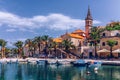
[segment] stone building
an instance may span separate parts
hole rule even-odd
[[[102,32],[100,36],[101,36],[100,41],[97,45],[97,51],[100,50],[105,49],[110,50],[110,48],[107,44],[107,41],[110,40],[115,40],[117,42],[115,46],[114,45],[113,50],[116,50],[120,48],[120,29],[116,30],[112,30],[110,31],[104,30],[106,31]],[[92,17],[89,6],[88,8],[87,18],[86,16],[85,20],[85,27],[86,41],[89,39],[91,31],[91,29],[93,25],[93,21]],[[95,52],[94,47],[95,46],[89,46],[89,42],[87,42],[87,45],[82,46],[83,48],[83,52],[87,54],[87,56],[90,56],[91,53],[94,57],[94,52],[95,54],[94,50]],[[117,25],[119,25],[120,27],[120,22],[112,22],[110,23],[105,26],[98,26],[98,28],[106,28],[107,26],[114,27]],[[118,56],[118,54],[113,54],[114,56]]]

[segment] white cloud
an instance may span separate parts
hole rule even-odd
[[[15,32],[17,30],[13,29],[7,29],[6,32]]]
[[[72,19],[71,17],[63,15],[64,14],[50,14],[46,16],[39,15],[37,16],[33,16],[32,18],[22,17],[19,16],[11,13],[5,12],[0,11],[0,26],[6,25],[11,28],[18,28],[20,30],[26,31],[24,30],[29,29],[34,29],[38,28],[45,27],[49,29],[56,30],[64,30],[74,28],[79,28],[84,26],[84,20],[78,19]],[[101,23],[98,21],[94,21],[94,25],[95,24]]]

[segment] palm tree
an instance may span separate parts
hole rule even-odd
[[[42,39],[45,43],[46,46],[50,38],[48,35],[45,35],[41,37]]]
[[[18,57],[18,48],[12,48],[11,51],[11,55],[12,53],[14,57]]]
[[[118,41],[112,40],[108,40],[107,43],[108,46],[110,46],[110,58],[114,57],[113,56],[112,53],[112,49],[117,42]]]
[[[28,45],[28,49],[29,55],[30,56],[32,44],[32,40],[31,39],[27,39],[25,42],[25,45]]]
[[[70,53],[70,49],[74,48],[76,47],[72,44],[74,43],[72,42],[68,39],[66,39],[62,41],[62,48],[64,48],[65,52]],[[69,58],[68,55],[69,55],[68,53],[67,58]]]
[[[37,41],[37,45],[39,49],[39,55],[41,51],[41,50],[40,46],[41,47],[42,40],[41,36],[37,36],[39,37],[35,37],[34,40],[36,43]]]
[[[104,31],[104,29],[101,29],[97,27],[94,27],[92,28],[91,29],[90,37],[91,41],[90,42],[94,45],[95,53],[95,58],[97,58],[98,57],[97,52],[97,44],[99,43],[101,35],[100,37],[100,33]]]
[[[12,48],[11,51],[11,53],[15,55],[15,53],[16,55],[18,51],[17,48]]]
[[[15,43],[14,44],[18,49],[18,53],[19,57],[22,57],[22,53],[23,51],[22,46],[23,48],[23,42],[22,41],[18,41]]]
[[[5,55],[8,56],[9,56],[10,52],[11,54],[11,49],[10,48],[6,48],[5,51]]]
[[[45,36],[42,36],[42,41],[46,43],[45,44],[44,53],[46,54],[46,58],[48,54],[47,52],[48,48],[48,44],[51,40],[52,42],[52,38],[47,35],[43,35]]]
[[[5,47],[7,43],[5,40],[1,39],[0,40],[1,52],[1,56],[2,58],[5,57]]]
[[[35,50],[36,52],[38,42],[36,40],[32,40],[32,49],[31,47],[32,51],[32,58],[34,53],[35,55]]]
[[[69,41],[71,40],[66,39],[62,41],[62,45],[64,49],[65,47],[65,51],[69,51],[71,47],[72,49],[74,47],[73,42]]]
[[[56,57],[58,57],[57,52],[57,48],[58,44],[56,42],[52,42],[52,46],[51,44],[52,48],[54,48],[54,52]]]

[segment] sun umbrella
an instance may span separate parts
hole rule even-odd
[[[118,50],[111,51],[114,53],[120,53],[120,49],[116,49]]]
[[[99,53],[110,52],[110,51],[106,49],[103,49],[96,52]]]

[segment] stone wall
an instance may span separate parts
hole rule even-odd
[[[120,47],[120,37],[109,37],[107,38],[102,38],[100,41],[100,48],[98,48],[99,50],[103,49],[107,49],[110,50],[110,48],[107,44],[107,41],[110,40],[114,40],[118,42],[118,44],[113,47],[113,50],[119,49]],[[105,42],[105,46],[102,45],[103,42]]]

